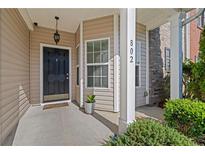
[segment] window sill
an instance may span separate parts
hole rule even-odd
[[[198,29],[203,30],[204,28],[200,26],[197,26]]]
[[[111,90],[113,88],[106,88],[94,87],[85,87],[86,89],[91,90]]]

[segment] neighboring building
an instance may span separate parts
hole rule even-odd
[[[190,59],[194,62],[196,62],[198,58],[199,54],[199,46],[200,36],[202,31],[205,24],[205,19],[204,12],[202,15],[188,24],[184,27],[184,58],[186,58]],[[196,14],[197,10],[198,9],[194,9],[192,10],[186,14],[187,16],[187,18]]]
[[[163,86],[164,88],[164,80],[166,79],[166,75],[170,75],[170,61],[171,57],[170,42],[170,24],[169,22],[149,32],[149,49],[150,53],[149,57],[150,63],[149,69],[150,79],[150,104],[157,104],[163,101],[164,101],[164,96],[166,95]],[[186,26],[183,26],[183,56],[184,60],[186,58],[190,59],[194,62],[196,62],[198,58],[199,54],[199,46],[200,36],[202,31],[205,24],[205,19],[204,12],[201,16],[187,24]],[[197,13],[197,9],[194,9],[186,13],[186,18],[193,16]]]
[[[14,132],[19,120],[31,105],[42,105],[50,103],[57,103],[67,101],[76,101],[82,107],[87,95],[92,94],[96,95],[96,109],[112,112],[120,112],[119,127],[119,132],[124,131],[128,124],[135,119],[135,111],[136,107],[160,102],[156,97],[160,94],[161,90],[155,87],[163,77],[163,72],[171,72],[171,98],[180,98],[181,94],[181,78],[180,70],[182,62],[180,58],[182,51],[180,24],[179,19],[181,18],[179,9],[169,9],[137,9],[137,20],[135,21],[136,14],[135,9],[26,9],[0,9],[0,143],[3,144],[8,138]],[[55,27],[55,15],[60,17],[59,24],[60,42],[56,45],[52,35],[56,32]],[[159,29],[154,29],[170,21],[170,34],[164,26]],[[162,36],[161,33],[166,33],[171,36]],[[160,50],[164,53],[161,60],[160,55]],[[153,28],[157,34],[153,36]],[[159,40],[165,42],[161,45]],[[172,38],[167,42],[169,37]],[[39,23],[34,25],[35,22]]]

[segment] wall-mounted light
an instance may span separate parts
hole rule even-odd
[[[56,33],[55,31],[53,38],[54,36],[54,42],[55,40],[56,44],[60,41],[60,34],[58,32],[58,23],[59,17],[55,16],[56,22]]]

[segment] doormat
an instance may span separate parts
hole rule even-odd
[[[64,103],[52,104],[48,104],[43,106],[43,110],[55,108],[68,106],[68,103],[66,102]]]

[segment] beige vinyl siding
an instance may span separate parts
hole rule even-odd
[[[78,26],[78,28],[75,34],[75,47],[77,47],[80,43],[80,26]],[[77,81],[75,82],[76,90],[76,98],[75,98],[78,103],[79,103],[80,99],[80,89],[78,85],[77,87]],[[76,60],[77,58],[77,49],[75,53],[76,55]],[[76,81],[77,79],[77,73],[76,75]],[[76,73],[77,71],[77,66],[76,68]]]
[[[139,23],[137,24],[136,33],[136,40],[141,42],[141,63],[140,67],[141,71],[140,70],[141,76],[141,80],[140,78],[141,84],[140,82],[141,86],[137,88],[136,89],[136,107],[139,106],[145,105],[146,103],[146,96],[145,98],[144,93],[146,90],[146,26]]]
[[[41,27],[35,27],[30,36],[30,62],[30,83],[31,103],[34,104],[39,104],[40,102],[40,43],[48,44],[51,45],[55,45],[55,43],[53,39],[53,35],[55,31],[54,29],[45,28]],[[58,44],[59,46],[63,46],[70,47],[71,49],[71,62],[72,64],[71,69],[71,82],[72,86],[71,88],[72,94],[72,98],[70,99],[75,99],[76,77],[76,56],[75,51],[76,53],[75,44],[75,34],[73,33],[66,32],[60,31],[61,38],[59,43]]]
[[[86,85],[84,85],[84,100],[86,100],[87,95],[92,94],[96,95],[96,109],[111,111],[113,111],[113,86],[114,68],[113,64],[114,48],[113,32],[114,28],[113,22],[113,16],[106,16],[104,17],[98,18],[86,21],[84,21],[83,30],[84,48],[85,50],[85,41],[88,40],[104,38],[110,38],[110,51],[109,64],[110,62],[109,69],[109,83],[110,87],[106,89],[100,89],[86,88]],[[84,77],[85,84],[87,79],[85,71],[86,68],[84,68]],[[85,51],[84,53],[84,58],[85,56]],[[86,67],[86,63],[84,66]]]
[[[6,138],[13,129],[18,122],[20,118],[25,112],[29,106],[29,31],[27,27],[17,9],[0,9],[1,25],[0,29],[1,33],[0,37],[1,39],[0,46],[1,50],[0,55],[0,72],[1,76],[0,81],[0,98],[1,112],[0,112],[1,142]]]

